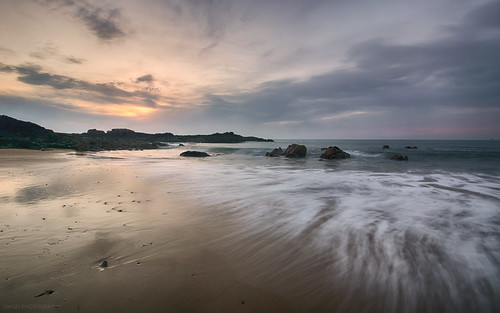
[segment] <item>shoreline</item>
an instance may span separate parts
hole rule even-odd
[[[164,189],[170,183],[142,175],[137,168],[122,168],[104,160],[96,160],[68,155],[66,150],[52,151],[0,150],[1,175],[15,178],[0,196],[5,204],[0,213],[0,244],[2,248],[0,287],[0,307],[5,309],[33,305],[65,312],[109,312],[113,311],[134,312],[236,312],[240,311],[279,312],[294,312],[289,304],[271,291],[245,283],[233,269],[217,241],[224,225],[213,221],[207,216],[193,216],[189,209],[188,199],[176,199]],[[53,294],[34,297],[46,290],[53,290]],[[105,269],[98,266],[105,260],[110,264]],[[153,187],[161,183],[162,190]]]
[[[494,311],[498,309],[497,232],[493,231],[498,220],[497,176],[449,171],[409,171],[405,169],[382,172],[378,165],[393,166],[390,160],[360,171],[355,162],[300,162],[224,154],[210,160],[180,158],[177,151],[132,151],[79,155],[66,151],[0,150],[1,207],[0,214],[0,307],[7,310],[38,305],[61,312],[165,312],[370,312],[451,312]],[[484,283],[492,288],[492,294],[483,294]],[[468,293],[467,299],[454,295]]]

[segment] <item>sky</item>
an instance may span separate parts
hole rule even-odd
[[[363,139],[407,138],[424,139],[500,139],[500,1],[480,0],[216,0],[1,0],[0,5],[0,113],[36,123],[59,132],[84,132],[90,129],[127,128],[148,133],[203,134],[229,131],[268,138]]]

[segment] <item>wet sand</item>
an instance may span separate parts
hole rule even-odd
[[[257,241],[233,238],[239,226],[232,223],[230,217],[202,215],[196,210],[197,204],[176,194],[176,185],[165,178],[143,176],[140,166],[124,166],[105,159],[94,158],[65,151],[0,150],[0,199],[2,204],[0,210],[0,310],[20,312],[38,310],[64,312],[288,312],[301,311],[308,306],[296,307],[302,300],[291,301],[296,295],[286,296],[279,279],[273,284],[272,269],[264,270],[265,260],[258,264],[248,261],[261,250]],[[106,268],[99,267],[103,261],[109,262]],[[263,235],[262,242],[274,240]],[[284,268],[289,260],[282,259]],[[55,292],[43,294],[47,289]]]
[[[79,154],[69,151],[0,150],[0,311],[31,312],[35,310],[69,312],[326,312],[344,313],[405,312],[410,313],[433,312],[499,312],[497,240],[497,202],[474,194],[462,195],[461,201],[470,200],[482,210],[471,211],[468,202],[447,204],[453,197],[442,195],[419,176],[408,176],[350,173],[352,177],[342,178],[345,173],[301,170],[293,167],[282,170],[214,159],[188,159],[179,157],[179,150],[124,151]],[[406,208],[410,202],[401,201],[401,188],[393,190],[393,184],[403,181],[408,185],[404,194],[418,204],[414,214]],[[421,208],[429,196],[440,204],[426,211]],[[481,244],[470,249],[463,242],[471,235],[470,244],[478,240]],[[362,183],[367,179],[374,181],[375,187]]]

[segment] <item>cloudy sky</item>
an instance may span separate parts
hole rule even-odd
[[[146,132],[172,132],[178,134],[210,133],[228,131],[271,138],[470,138],[479,139],[500,138],[500,1],[479,0],[196,0],[1,0],[0,5],[0,113],[37,123],[57,131],[83,132],[90,128],[107,129],[124,127]]]

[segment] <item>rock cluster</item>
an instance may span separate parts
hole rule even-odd
[[[277,157],[284,156],[288,158],[305,158],[307,153],[307,149],[305,145],[292,144],[287,147],[285,151],[283,151],[281,147],[273,149],[272,152],[267,152],[265,155],[269,157]]]
[[[267,152],[265,156],[272,157],[277,157],[284,156],[288,158],[305,158],[307,153],[307,147],[304,145],[294,144],[290,144],[284,152],[281,147],[273,149],[271,152]],[[319,158],[323,159],[342,159],[349,158],[350,154],[342,150],[336,146],[332,146],[322,149],[324,151]]]

